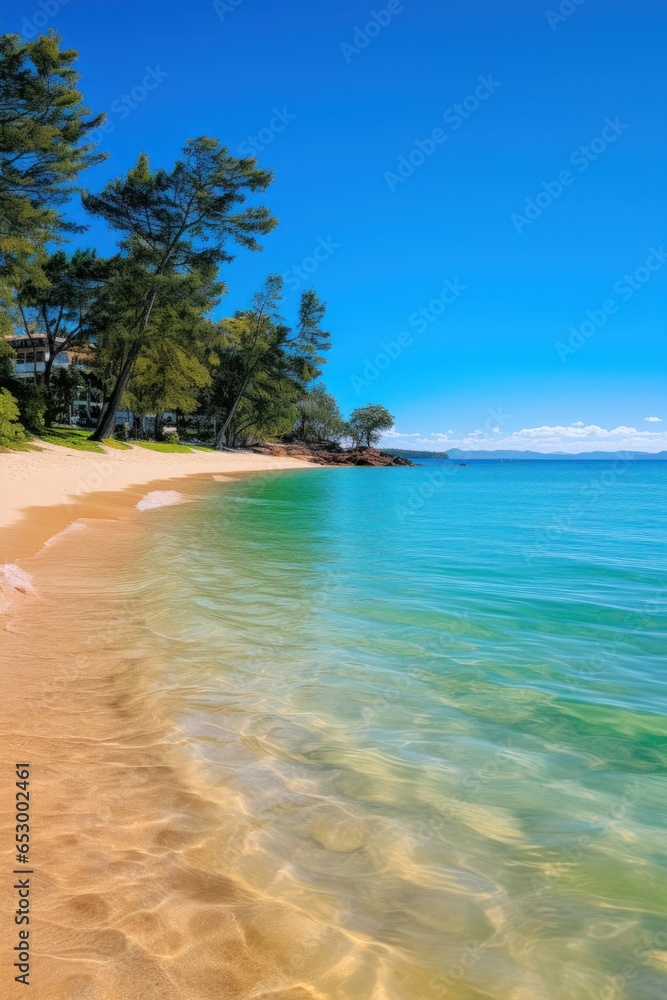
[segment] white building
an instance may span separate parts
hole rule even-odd
[[[23,334],[7,335],[5,339],[16,355],[15,366],[15,373],[19,378],[27,380],[44,375],[46,363],[49,359],[49,344],[45,334],[36,332],[30,336]],[[99,389],[86,386],[72,403],[70,410],[70,422],[86,426],[95,426],[101,414],[102,404],[102,394]],[[81,353],[70,351],[60,351],[53,360],[52,375],[61,369],[77,365],[83,369]],[[130,411],[118,410],[116,417],[116,426],[126,424],[132,429],[135,424],[134,414]],[[150,432],[155,420],[155,414],[143,416],[141,423],[142,429]],[[165,413],[162,419],[168,424],[175,422],[175,414]],[[56,338],[56,343],[64,344],[64,338]]]
[[[20,334],[7,336],[6,341],[16,354],[15,370],[17,377],[26,379],[44,374],[45,364],[49,359],[50,355],[48,340],[45,334],[36,333],[29,336]],[[73,363],[72,355],[65,350],[54,357],[53,368],[68,367]],[[64,343],[63,338],[57,338],[57,343]]]

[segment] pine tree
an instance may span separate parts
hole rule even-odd
[[[90,134],[104,122],[104,115],[92,116],[77,88],[79,75],[72,67],[79,54],[74,50],[61,50],[59,35],[52,33],[26,42],[17,34],[0,35],[0,278],[7,286],[18,269],[22,270],[33,255],[48,242],[56,242],[80,228],[65,219],[61,209],[76,189],[76,180],[82,170],[105,159],[106,153],[95,153]]]
[[[214,387],[219,409],[225,416],[216,437],[215,448],[223,447],[241,404],[266,375],[272,380],[274,398],[284,394],[292,407],[304,392],[308,384],[320,375],[325,353],[330,347],[330,334],[321,328],[326,306],[312,289],[301,296],[297,325],[294,329],[286,325],[280,314],[283,284],[282,277],[274,275],[268,277],[264,286],[254,297],[251,309],[237,312],[235,316],[220,323],[223,356]],[[291,416],[297,417],[294,409]]]
[[[131,321],[126,324],[127,342],[118,375],[93,437],[100,441],[113,434],[116,412],[130,381],[137,359],[145,345],[153,309],[162,298],[169,295],[192,273],[210,271],[233,259],[226,248],[229,240],[251,250],[261,249],[255,236],[268,233],[276,223],[265,206],[240,209],[248,194],[265,190],[273,179],[270,172],[259,169],[252,158],[236,159],[214,139],[201,137],[189,141],[183,150],[184,158],[178,161],[171,171],[151,170],[147,156],[142,153],[135,167],[124,177],[109,184],[99,196],[84,196],[84,205],[91,213],[99,216],[121,235],[120,251],[133,275],[129,305],[133,313]]]

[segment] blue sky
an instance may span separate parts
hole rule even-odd
[[[369,401],[385,403],[397,417],[391,441],[415,447],[488,446],[573,450],[667,447],[665,304],[667,265],[665,226],[664,12],[654,0],[573,0],[445,5],[435,0],[344,0],[277,4],[264,0],[193,0],[189,4],[122,0],[15,0],[2,28],[30,34],[51,26],[81,53],[82,90],[92,109],[109,111],[110,130],[99,139],[111,158],[84,178],[91,191],[128,169],[144,149],[156,164],[170,165],[186,138],[205,133],[219,138],[237,155],[255,154],[277,176],[265,199],[281,222],[258,255],[241,252],[226,271],[225,314],[244,306],[268,272],[287,275],[286,311],[292,315],[301,289],[314,285],[326,301],[333,344],[325,379],[346,412]],[[110,253],[114,240],[95,224],[87,238]]]

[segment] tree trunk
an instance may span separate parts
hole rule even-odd
[[[113,390],[103,409],[98,425],[91,437],[92,441],[100,441],[113,436],[116,422],[116,413],[120,406],[121,401],[129,383],[140,348],[140,343],[133,348],[123,365]]]
[[[53,362],[49,348],[49,357],[45,361],[44,376],[43,381],[46,406],[45,417],[45,425],[51,428],[53,421],[53,412],[51,392],[51,375]]]
[[[143,340],[157,296],[157,291],[153,291],[150,301],[146,303],[138,332],[137,340],[132,348],[122,368],[113,390],[103,410],[97,427],[91,437],[92,441],[101,441],[113,435],[115,428],[116,414],[133,372],[136,361],[143,345]]]
[[[252,372],[252,369],[246,376],[241,388],[238,393],[228,415],[218,433],[215,439],[214,445],[214,449],[218,450],[222,450],[227,431],[249,383]]]

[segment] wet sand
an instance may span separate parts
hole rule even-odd
[[[123,579],[99,525],[49,548],[31,562],[36,594],[19,597],[3,636],[3,661],[13,666],[2,679],[4,790],[11,790],[3,802],[3,871],[12,870],[12,856],[5,848],[13,838],[5,825],[11,814],[13,764],[19,760],[31,764],[32,892],[31,939],[34,950],[31,972],[32,996],[50,999],[247,996],[261,980],[280,982],[280,970],[272,967],[270,947],[252,948],[246,938],[249,926],[266,918],[253,896],[217,873],[214,855],[226,805],[205,796],[160,694],[155,665],[132,642],[120,649],[108,616],[130,613],[131,596],[114,589],[113,579]],[[114,526],[114,551],[128,553],[128,528]],[[3,896],[3,931],[11,924],[6,892]],[[108,577],[104,587],[98,566],[101,548]],[[97,579],[97,593],[91,598],[90,583]],[[3,947],[3,961],[11,951],[13,942]],[[67,570],[63,573],[63,551],[67,548]]]

